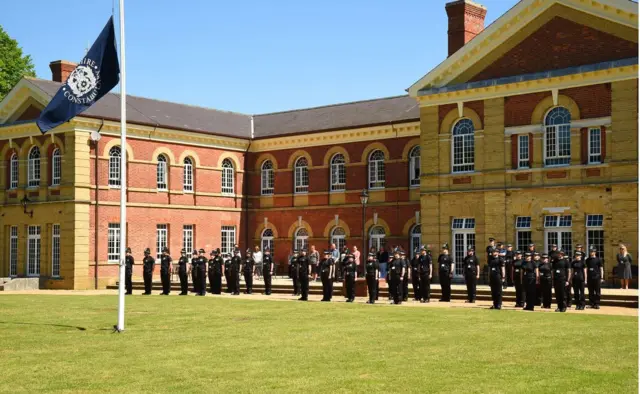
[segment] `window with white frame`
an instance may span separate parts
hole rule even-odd
[[[336,245],[337,250],[342,251],[344,248],[346,244],[346,234],[345,230],[341,227],[334,227],[334,228],[331,233],[331,237],[330,241],[330,245],[331,243]]]
[[[11,189],[15,189],[18,187],[19,167],[18,157],[16,153],[13,153],[10,159],[10,177],[9,188]]]
[[[452,225],[452,229],[456,230],[457,229],[475,229],[475,219],[473,218],[453,218]]]
[[[60,277],[60,225],[55,223],[52,227],[52,277]]]
[[[62,169],[61,164],[61,153],[59,148],[55,148],[52,153],[52,183],[51,181],[52,186],[56,186],[60,185],[61,179],[61,173]]]
[[[274,167],[272,161],[267,160],[262,163],[261,170],[261,195],[272,195],[274,192],[274,179],[275,181]]]
[[[109,154],[109,177],[108,181],[110,187],[121,187],[121,150],[119,146],[115,146],[110,149]]]
[[[167,191],[167,158],[163,155],[159,155],[157,158],[157,189],[161,191]]]
[[[601,147],[602,143],[602,133],[600,128],[589,128],[588,143],[589,150],[588,163],[591,164],[598,164],[602,162],[602,151]]]
[[[234,194],[234,168],[232,163],[230,159],[224,159],[222,165],[222,194]]]
[[[529,145],[529,137],[528,133],[523,135],[518,135],[518,168],[529,168],[530,164],[529,163],[530,158]]]
[[[28,226],[27,253],[27,276],[40,276],[41,238],[40,239],[41,232],[40,226]]]
[[[369,189],[380,189],[385,187],[385,154],[380,150],[374,150],[369,156],[369,160],[368,164],[369,168]]]
[[[264,251],[268,248],[273,254],[274,242],[274,234],[272,230],[270,229],[264,229],[261,236],[261,250]]]
[[[304,249],[308,249],[308,240],[309,236],[307,230],[304,228],[300,228],[296,231],[294,241],[294,246],[296,250],[300,251]]]
[[[193,164],[192,159],[188,157],[184,159],[183,166],[184,164],[183,173],[184,177],[183,178],[183,191],[188,192],[193,192]]]
[[[183,249],[185,249],[186,253],[189,254],[194,250],[194,225],[183,225]]]
[[[331,185],[331,191],[344,191],[346,188],[346,172],[345,159],[343,154],[337,154],[332,157],[331,162],[331,171],[330,175]]]
[[[464,118],[456,122],[452,131],[452,152],[453,150],[452,172],[467,172],[474,171],[475,148],[474,137],[474,126],[471,120],[472,119]]]
[[[572,251],[572,232],[571,228],[572,224],[572,215],[567,215],[553,216],[545,216],[544,220],[545,236],[545,250],[550,250],[550,246],[554,244],[563,249],[569,255]]]
[[[410,186],[420,186],[420,178],[421,168],[420,159],[421,161],[420,154],[420,146],[416,146],[412,148],[409,154],[409,180]]]
[[[120,257],[120,223],[109,223],[108,226],[107,259],[110,262],[118,262]]]
[[[162,250],[168,246],[168,224],[158,224],[156,231],[156,247],[157,251],[156,258],[159,259],[161,258]]]
[[[17,275],[17,270],[18,248],[18,226],[10,226],[9,252],[9,256],[10,268],[9,275],[12,277]]]
[[[597,214],[587,214],[586,217],[586,228],[587,232],[586,236],[587,244],[586,246],[588,251],[593,246],[597,250],[596,255],[603,260],[604,256],[604,219],[603,215]]]
[[[475,248],[475,218],[453,218],[452,223],[452,258],[454,262],[454,276],[461,277],[464,275],[464,260],[470,247]]]
[[[549,111],[544,120],[545,128],[544,139],[545,151],[545,165],[549,166],[566,165],[570,164],[571,146],[571,114],[565,107],[556,107]]]
[[[531,217],[525,216],[517,216],[516,219],[516,250],[524,251],[527,250],[528,245],[532,243]]]
[[[40,151],[38,147],[34,145],[29,152],[28,157],[28,187],[38,187],[40,184]]]
[[[386,232],[382,226],[375,226],[370,229],[369,235],[369,248],[374,247],[377,252],[383,247],[385,247],[386,243]]]
[[[294,167],[295,187],[295,193],[307,193],[309,184],[308,163],[306,157],[301,157],[296,160]]]
[[[234,252],[235,238],[235,226],[221,226],[221,249],[222,253],[230,254]]]
[[[420,249],[421,245],[421,225],[414,225],[410,233],[410,253],[414,253]]]

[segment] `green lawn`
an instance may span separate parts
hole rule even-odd
[[[207,297],[127,297],[126,333],[112,335],[111,328],[116,319],[117,297],[107,296],[0,295],[0,391],[13,393],[46,391],[65,392],[209,392],[421,392],[570,392],[611,393],[638,392],[638,318],[630,317],[460,309],[420,308],[338,303],[262,301]]]

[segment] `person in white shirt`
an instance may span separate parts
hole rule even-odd
[[[259,246],[256,245],[254,251],[252,255],[255,265],[254,266],[254,275],[260,278],[262,276],[263,254],[259,247]]]

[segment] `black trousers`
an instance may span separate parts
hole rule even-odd
[[[132,269],[128,268],[126,268],[125,275],[125,282],[126,292],[127,294],[131,294],[132,292]]]
[[[409,292],[408,289],[408,284],[409,282],[408,275],[406,275],[403,277],[402,284],[402,297],[403,301],[407,301],[408,299]]]
[[[601,288],[601,278],[595,279],[588,279],[589,302],[591,306],[600,306]]]
[[[198,285],[200,295],[205,295],[206,293],[206,273],[204,265],[199,266],[198,277],[199,287]]]
[[[199,289],[198,288],[199,284],[198,273],[198,267],[192,267],[192,272],[191,270],[193,287],[193,292],[198,293],[199,293]]]
[[[186,270],[187,269],[180,269],[178,274],[179,274],[180,283],[181,287],[181,294],[188,294],[188,276]]]
[[[393,300],[394,304],[400,304],[402,301],[402,277],[390,275],[390,279],[389,288],[389,293]]]
[[[503,291],[502,284],[502,280],[500,276],[492,275],[490,277],[490,283],[493,306],[496,308],[501,308],[502,302]]]
[[[508,263],[505,265],[506,275],[506,282],[508,286],[513,286],[514,284],[512,269],[512,263]]]
[[[450,301],[451,299],[451,279],[448,272],[440,272],[439,275],[440,282],[442,290],[442,295],[441,300],[446,301]]]
[[[161,280],[162,284],[163,294],[169,294],[171,289],[171,281],[170,274],[168,270],[161,270]]]
[[[556,300],[557,306],[558,304],[558,309],[563,310],[567,309],[566,301],[565,288],[566,290],[565,284],[565,280],[563,279],[554,279],[554,288]]]
[[[469,274],[465,275],[465,284],[466,282],[468,301],[470,302],[474,302],[476,298],[476,288],[477,282],[476,275],[474,274]]]
[[[429,301],[430,299],[430,281],[431,281],[428,274],[424,275],[421,275],[420,280],[421,299],[425,301]]]
[[[152,278],[153,274],[152,272],[144,271],[143,275],[145,291],[145,294],[149,294],[151,293],[152,283]]]
[[[293,271],[292,274],[293,285],[294,291],[294,295],[299,295],[300,293],[300,284],[299,277],[297,272]]]
[[[516,277],[514,281],[515,290],[516,302],[516,307],[520,307],[523,306],[524,298],[524,287],[519,277]]]
[[[551,278],[547,278],[540,276],[540,285],[542,296],[542,306],[545,308],[550,308],[552,301],[552,282]]]
[[[346,294],[346,298],[349,300],[354,300],[355,298],[355,276],[350,275],[346,275],[345,278]]]
[[[272,290],[272,275],[271,277],[270,273],[264,273],[263,271],[263,275],[265,287],[265,293],[266,295],[270,295]]]
[[[333,280],[327,275],[323,274],[322,273],[321,278],[323,289],[323,300],[330,301],[332,297],[333,289]]]
[[[565,302],[567,307],[570,308],[572,304],[571,289],[571,283],[569,283],[565,288]]]
[[[214,294],[221,294],[222,290],[222,274],[220,273],[215,273],[214,271],[213,280],[213,281],[211,285],[213,295]]]
[[[239,294],[240,290],[240,272],[236,272],[231,274],[234,276],[234,289],[236,294]]]
[[[298,278],[300,286],[300,291],[301,297],[304,301],[308,299],[309,287],[309,277],[307,273],[301,274],[303,273],[301,273]]]
[[[229,293],[233,292],[232,291],[233,286],[231,283],[231,276],[229,271],[227,270],[225,270],[224,275],[227,288],[226,292]]]
[[[374,303],[377,297],[377,288],[378,282],[375,278],[375,276],[369,275],[367,275],[366,278],[369,300],[370,303]]]
[[[213,269],[209,269],[208,271],[209,287],[209,292],[212,293],[214,292],[214,273]]]
[[[573,278],[572,282],[574,294],[574,301],[575,305],[581,307],[585,306],[585,284],[584,279],[580,278]]]
[[[421,299],[421,292],[420,287],[421,287],[419,274],[416,272],[412,272],[412,276],[411,278],[413,291],[414,293],[414,298],[417,302]]]
[[[253,272],[244,272],[244,276],[246,288],[246,293],[248,294],[252,293],[253,283]]]
[[[533,310],[537,301],[536,288],[536,280],[535,276],[531,277],[525,277],[524,279],[526,287],[526,302],[525,309]]]

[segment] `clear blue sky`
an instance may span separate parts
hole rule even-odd
[[[404,90],[444,59],[447,54],[447,19],[443,0],[180,0],[125,0],[126,28],[127,80],[128,94],[245,113],[264,113],[404,94]],[[81,59],[88,44],[93,42],[111,14],[113,0],[96,0],[68,3],[62,0],[4,1],[0,15],[0,24],[33,58],[38,78],[50,79],[49,61],[62,59],[76,61]],[[488,10],[486,26],[514,5],[517,0],[479,0]]]

